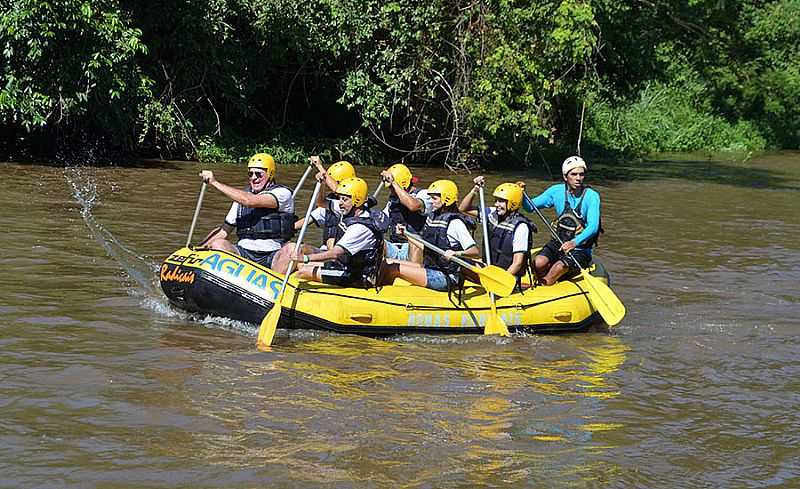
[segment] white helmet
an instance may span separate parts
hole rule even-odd
[[[587,166],[586,162],[579,156],[571,156],[564,161],[562,165],[562,175],[566,176],[571,170],[575,168],[582,167],[586,170]]]

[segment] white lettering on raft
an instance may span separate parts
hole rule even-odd
[[[414,327],[451,327],[451,313],[409,313],[408,318],[407,325]],[[461,320],[460,327],[474,327],[476,319],[480,327],[484,327],[490,314],[486,313],[470,314],[467,310],[460,313]],[[504,313],[499,315],[507,325],[522,325],[522,315],[518,313]]]
[[[222,258],[222,254],[214,253],[205,258],[200,265],[213,271],[226,274],[236,279],[242,279],[247,283],[251,284],[261,289],[269,289],[272,291],[273,299],[277,298],[282,282],[257,269],[252,268],[246,276],[242,276],[243,269],[250,266],[233,258]]]

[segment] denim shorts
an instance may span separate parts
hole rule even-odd
[[[426,288],[439,291],[447,291],[449,287],[448,280],[448,275],[439,270],[426,268],[426,280],[427,278]],[[456,277],[450,276],[450,281],[454,282],[457,280]]]
[[[246,249],[237,245],[234,245],[237,250],[239,255],[249,260],[257,263],[267,268],[271,268],[273,257],[280,250],[277,250],[266,252]]]
[[[409,243],[394,243],[386,241],[386,253],[385,258],[390,259],[407,261],[408,259]]]

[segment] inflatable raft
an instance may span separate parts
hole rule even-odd
[[[377,289],[345,288],[313,282],[299,281],[294,277],[290,277],[282,304],[283,308],[278,328],[324,329],[337,332],[379,336],[403,333],[448,334],[481,334],[490,312],[489,297],[480,285],[467,282],[462,293],[438,292],[399,281]],[[281,286],[282,275],[238,256],[223,251],[198,248],[181,248],[165,259],[160,268],[161,287],[172,304],[185,311],[212,315],[259,324],[272,306]],[[536,286],[497,300],[497,310],[511,331],[540,332],[562,332],[583,330],[600,317],[588,299],[580,277],[548,287]],[[591,274],[608,283],[608,277],[601,264],[594,263]]]

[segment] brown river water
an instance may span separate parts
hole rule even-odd
[[[155,277],[161,260],[185,242],[200,187],[197,163],[149,162],[131,166],[93,166],[77,160],[65,165],[0,164],[3,254],[0,263],[0,488],[151,488],[358,487],[393,488],[544,487],[800,487],[800,169],[800,153],[784,152],[745,158],[686,155],[611,167],[590,164],[589,182],[602,194],[605,233],[596,254],[610,272],[614,290],[627,306],[628,316],[615,328],[596,327],[579,334],[500,337],[415,335],[376,339],[311,331],[278,332],[271,353],[254,348],[256,325],[185,314],[167,304]],[[218,192],[208,189],[194,241],[221,222],[230,202]],[[490,174],[490,184],[522,178],[534,193],[553,182],[545,172]],[[240,186],[246,182],[244,167],[211,166],[222,181]],[[293,187],[304,167],[280,167],[279,179]],[[314,186],[308,180],[297,201],[301,214]],[[444,174],[443,170],[418,170],[424,184]],[[374,184],[378,169],[359,168],[360,173]],[[456,178],[465,191],[468,178]]]

